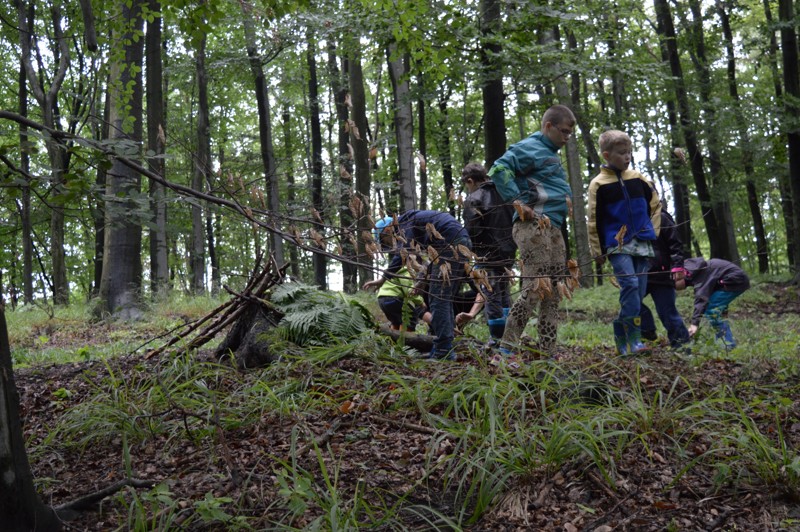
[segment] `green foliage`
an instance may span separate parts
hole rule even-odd
[[[358,301],[341,293],[323,292],[314,287],[297,283],[287,283],[276,288],[271,295],[271,301],[286,314],[279,324],[279,330],[284,338],[303,346],[310,345],[323,346],[334,339],[347,340],[373,329],[375,325],[371,314],[367,308]]]

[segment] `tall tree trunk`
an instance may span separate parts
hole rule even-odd
[[[484,120],[485,167],[490,168],[496,159],[505,154],[507,144],[505,121],[505,96],[503,88],[503,69],[500,57],[502,50],[500,43],[499,28],[501,21],[501,2],[497,0],[480,0],[480,7],[482,15],[480,23],[481,35],[481,52],[480,56],[482,69],[481,84]]]
[[[311,190],[312,206],[321,216],[325,209],[323,205],[322,180],[323,163],[322,158],[322,142],[319,103],[316,58],[316,42],[313,38],[309,40],[307,54],[307,63],[309,71],[309,94],[311,137],[311,167],[312,171]],[[321,289],[327,289],[327,278],[326,273],[327,263],[323,255],[314,252],[312,259],[314,272],[314,284]],[[323,234],[325,229],[318,220],[314,220],[312,224],[318,233]]]
[[[729,197],[730,184],[724,183],[720,140],[717,128],[717,115],[712,92],[712,84],[706,51],[703,25],[704,21],[699,0],[688,0],[693,18],[692,22],[687,24],[695,46],[695,59],[694,63],[699,84],[699,93],[704,119],[702,123],[704,127],[709,157],[709,171],[713,188],[711,192],[712,204],[721,232],[714,235],[708,235],[710,241],[718,239],[721,254],[717,256],[738,263],[740,259],[735,233],[735,227]]]
[[[268,202],[270,211],[272,215],[271,223],[277,228],[279,222],[280,200],[276,162],[274,156],[268,87],[260,57],[258,53],[256,35],[250,5],[243,1],[241,5],[243,16],[243,24],[248,58],[255,83],[255,91],[259,120],[260,151],[265,173],[265,182],[268,193]],[[272,252],[279,267],[285,263],[282,240],[278,233],[271,233]]]
[[[206,36],[204,34],[198,42],[195,61],[198,95],[197,126],[197,145],[193,168],[192,187],[195,191],[202,192],[209,181],[210,163],[210,134],[208,94],[208,84],[205,63]],[[206,266],[205,253],[206,249],[205,242],[206,238],[203,217],[204,206],[197,200],[191,203],[192,236],[190,250],[191,292],[197,295],[204,294],[206,289],[205,282]]]
[[[413,117],[408,77],[409,77],[408,56],[398,50],[396,43],[392,43],[387,48],[387,55],[390,78],[392,83],[395,132],[397,151],[399,192],[402,211],[412,210],[417,208],[416,184],[413,161],[414,157],[413,148]]]
[[[355,153],[355,145],[350,143],[350,130],[349,113],[347,104],[348,84],[347,78],[349,67],[345,61],[344,74],[338,67],[338,58],[335,46],[331,41],[328,45],[328,68],[334,99],[336,114],[338,155],[337,164],[339,179],[338,184],[339,210],[339,223],[343,235],[353,230],[354,215],[350,212],[350,203],[353,193],[353,161],[350,155],[351,144]],[[351,240],[347,238],[341,238],[339,242],[341,247],[341,253],[347,260],[341,264],[343,276],[343,292],[350,294],[358,290],[358,268],[354,261],[357,251]],[[366,134],[366,130],[361,130],[360,134]]]
[[[219,224],[214,224],[215,220],[214,213],[210,205],[206,205],[205,212],[205,223],[206,243],[208,247],[208,255],[211,274],[211,294],[215,296],[219,295],[221,288],[221,274],[219,262],[216,250],[215,227]],[[211,187],[210,181],[207,185],[210,191]]]
[[[27,125],[19,124],[20,153],[20,168],[23,174],[24,183],[21,190],[20,216],[21,220],[23,264],[23,299],[25,304],[33,303],[33,253],[32,230],[30,213],[31,201],[30,181],[29,177],[30,163],[28,134]],[[21,61],[18,80],[19,96],[19,111],[20,115],[27,118],[28,114],[28,95],[26,77],[24,65]]]
[[[30,89],[40,106],[44,125],[52,129],[62,130],[61,120],[58,114],[58,95],[63,84],[70,62],[70,53],[69,40],[63,33],[60,5],[54,5],[50,10],[52,24],[53,38],[58,45],[58,50],[51,50],[57,60],[56,72],[50,77],[37,72],[33,65],[32,39],[35,15],[34,4],[27,6],[23,0],[16,0],[21,49],[21,58]],[[66,258],[64,243],[65,222],[63,200],[65,182],[64,177],[68,169],[69,157],[65,147],[54,140],[48,140],[46,144],[51,170],[51,194],[49,202],[51,210],[50,235],[50,250],[52,265],[53,293],[54,303],[65,305],[69,303],[69,288],[67,279]],[[51,78],[50,86],[46,89],[40,82],[40,78]]]
[[[794,239],[788,236],[794,234],[794,209],[792,199],[792,191],[789,176],[780,166],[787,158],[786,150],[787,139],[780,129],[777,134],[773,134],[772,142],[774,157],[777,162],[774,166],[774,173],[777,177],[779,185],[781,209],[787,236],[787,255],[790,267],[794,267]],[[766,25],[769,30],[769,46],[767,55],[773,80],[774,93],[777,101],[783,101],[783,93],[781,81],[781,75],[778,65],[778,46],[773,19],[770,6],[770,0],[763,0]]]
[[[716,0],[716,7],[722,27],[727,57],[727,75],[729,92],[734,104],[733,111],[740,137],[740,142],[742,153],[742,164],[745,174],[748,203],[753,221],[753,227],[756,239],[756,248],[760,273],[764,274],[769,272],[769,253],[760,204],[760,199],[757,193],[753,160],[753,151],[747,127],[747,123],[742,112],[736,77],[736,66],[733,36],[730,24],[729,16],[722,1]]]
[[[161,176],[165,176],[165,131],[166,131],[162,50],[162,18],[156,15],[147,25],[147,33],[145,37],[147,122],[148,152],[154,155],[148,158],[148,169]],[[149,184],[149,194],[152,225],[149,231],[150,279],[152,295],[157,295],[168,292],[169,285],[168,245],[166,232],[167,214],[164,186],[150,179]],[[161,13],[160,0],[149,0],[149,10],[153,13]]]
[[[448,107],[448,101],[452,93],[450,88],[443,84],[440,88],[438,100],[439,115],[438,120],[438,133],[435,138],[437,143],[437,150],[439,154],[439,159],[442,169],[443,183],[448,195],[447,205],[449,213],[455,217],[455,203],[450,199],[451,195],[450,193],[454,188],[451,145],[449,132]]]
[[[586,121],[580,106],[580,79],[578,73],[573,73],[571,77],[571,88],[564,82],[556,82],[556,91],[564,104],[569,106],[575,116],[575,132],[569,139],[565,147],[567,155],[567,173],[569,177],[569,185],[572,190],[572,232],[575,236],[575,249],[580,267],[588,272],[592,266],[592,255],[589,249],[589,229],[586,223],[586,206],[584,190],[584,182],[582,178],[577,137],[580,125]],[[580,279],[581,286],[588,288],[592,286],[592,276],[586,275]],[[567,33],[567,44],[571,49],[577,46],[573,34]]]
[[[685,142],[691,169],[707,232],[713,257],[721,257],[728,256],[727,240],[715,237],[721,234],[723,230],[714,209],[710,191],[706,179],[702,154],[700,152],[693,122],[689,98],[686,88],[676,42],[676,36],[671,11],[667,0],[653,0],[657,19],[657,31],[666,49],[670,70],[674,81],[675,93],[679,111],[681,128]]]
[[[794,216],[793,220],[795,229],[800,227],[800,174],[800,127],[796,118],[800,115],[800,75],[798,71],[798,45],[792,0],[779,0],[779,19],[781,23],[781,44],[783,59],[784,86],[786,94],[784,101],[785,112],[783,121],[788,130],[789,178],[791,185],[793,209]],[[796,231],[790,236],[793,240],[795,274],[793,280],[794,284],[800,284],[800,236]]]
[[[19,394],[15,383],[4,305],[0,302],[0,474],[0,517],[4,530],[15,531],[36,531],[47,532],[61,530],[61,523],[53,509],[43,503],[37,494],[25,446],[25,441],[19,413],[20,409]]]
[[[105,238],[105,218],[106,214],[105,205],[101,198],[93,205],[92,214],[94,225],[94,254],[93,261],[94,277],[93,296],[99,296],[102,278]],[[103,102],[103,119],[99,125],[95,125],[95,137],[101,139],[108,139],[110,135],[111,97],[110,91],[107,91]],[[107,171],[105,165],[100,165],[97,169],[95,184],[98,190],[105,190],[107,185]],[[110,88],[110,74],[106,80],[106,85]]]
[[[429,186],[427,168],[427,146],[426,123],[426,110],[427,104],[425,98],[418,98],[418,128],[420,169],[419,186],[421,191],[419,208],[423,210],[427,210],[428,200],[428,190]],[[424,74],[420,72],[420,91],[424,93]]]
[[[139,308],[142,277],[141,250],[142,229],[139,217],[131,214],[138,211],[133,197],[141,193],[141,175],[115,159],[107,177],[106,199],[106,224],[102,280],[100,288],[101,311],[129,319],[137,318],[142,314]],[[142,123],[143,101],[142,74],[144,39],[134,39],[133,35],[141,35],[144,23],[142,16],[143,0],[134,0],[129,7],[126,3],[122,8],[122,17],[127,29],[115,37],[115,42],[124,43],[124,62],[116,61],[112,63],[109,88],[111,103],[110,125],[112,141],[123,141],[141,146],[143,129]]]
[[[282,113],[282,124],[283,124],[285,171],[287,187],[287,203],[291,209],[295,208],[296,200],[296,189],[295,170],[293,162],[294,153],[293,138],[291,127],[291,119],[292,115],[288,103],[284,105]],[[289,251],[290,271],[292,276],[296,279],[301,279],[301,273],[298,250],[297,246],[289,245]]]
[[[689,190],[685,180],[685,172],[683,168],[686,162],[681,140],[682,136],[682,131],[679,126],[675,100],[671,95],[674,91],[668,90],[665,104],[667,111],[667,117],[671,142],[671,152],[669,156],[669,179],[672,185],[674,205],[674,217],[676,221],[676,229],[687,256],[692,254],[691,247],[692,237]],[[660,39],[660,56],[663,64],[670,64],[669,51],[667,44],[667,39]]]
[[[353,213],[356,218],[356,240],[359,276],[360,283],[356,283],[355,290],[365,282],[372,279],[372,271],[370,262],[365,252],[365,243],[360,237],[363,231],[371,231],[368,215],[370,211],[369,199],[372,185],[371,178],[371,162],[369,142],[367,136],[368,129],[363,74],[361,63],[361,56],[355,52],[348,60],[348,73],[352,110],[352,118],[356,128],[350,132],[350,139],[354,152],[355,189],[354,194],[362,208],[362,212]]]

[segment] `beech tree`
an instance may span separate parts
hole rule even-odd
[[[61,523],[54,510],[42,502],[35,489],[31,470],[25,446],[25,442],[19,412],[20,402],[15,382],[4,308],[4,304],[0,303],[0,443],[0,473],[0,521],[6,531],[35,531],[48,532],[61,530]]]

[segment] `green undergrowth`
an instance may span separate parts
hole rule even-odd
[[[757,285],[731,306],[731,319],[740,346],[727,352],[703,329],[690,354],[666,352],[657,359],[626,360],[612,357],[609,317],[617,311],[616,290],[609,286],[578,290],[563,306],[565,319],[559,332],[561,347],[572,354],[563,360],[529,360],[518,372],[490,367],[478,341],[462,347],[460,363],[420,361],[413,351],[370,332],[299,348],[276,331],[273,347],[286,353],[281,361],[265,368],[240,373],[225,362],[199,362],[195,353],[175,352],[159,357],[157,364],[137,364],[123,372],[114,364],[114,356],[147,339],[143,336],[214,308],[219,302],[206,299],[153,306],[148,322],[113,328],[120,337],[86,338],[85,344],[63,342],[61,362],[95,358],[104,362],[81,375],[87,390],[79,402],[70,406],[44,439],[28,442],[32,461],[100,448],[120,457],[117,467],[132,474],[136,457],[157,447],[158,460],[174,461],[190,447],[196,453],[198,469],[214,469],[239,437],[258,449],[248,471],[238,471],[249,497],[232,497],[209,490],[188,502],[171,482],[162,482],[150,489],[121,491],[109,509],[122,529],[146,530],[171,528],[246,530],[460,529],[475,526],[496,513],[523,516],[547,480],[572,471],[576,479],[594,478],[613,492],[627,489],[630,461],[658,465],[665,493],[684,482],[706,482],[712,494],[759,490],[795,498],[800,497],[800,457],[788,431],[797,421],[800,393],[799,324],[796,314],[762,315],[757,310],[775,297]],[[79,330],[91,329],[85,310],[75,306],[48,317],[35,311],[8,312],[17,363],[34,364],[45,347],[20,341],[50,323]],[[389,419],[394,426],[409,426],[421,443],[419,451],[396,452],[413,444],[377,430],[376,419]],[[361,463],[365,455],[354,450],[368,444],[383,462]],[[691,298],[681,293],[678,307],[688,316]],[[466,335],[483,340],[479,324],[471,324]],[[64,402],[76,390],[62,389]]]

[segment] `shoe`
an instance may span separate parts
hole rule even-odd
[[[715,337],[723,343],[727,350],[733,349],[738,345],[732,334],[729,322],[726,320],[724,321],[720,321],[716,327]]]
[[[431,352],[424,355],[420,358],[429,361],[456,361],[457,359],[456,355],[454,351],[450,351],[445,353],[437,353]]]
[[[615,346],[617,355],[622,356],[626,356],[628,352],[628,347],[624,324],[621,320],[617,319],[613,321],[613,327]]]
[[[642,338],[640,325],[641,323],[641,318],[637,316],[632,318],[623,318],[622,321],[625,331],[628,349],[627,352],[628,355],[643,355],[650,354],[651,350],[651,347],[643,344],[641,340]]]
[[[651,330],[647,331],[643,330],[641,332],[641,337],[645,340],[652,342],[654,342],[658,340],[658,336],[656,331],[655,330]]]

